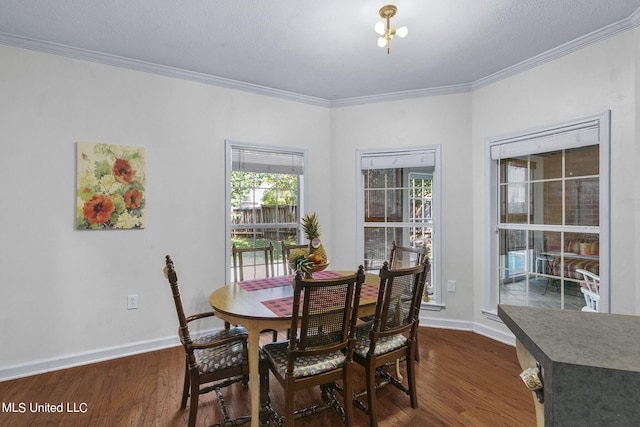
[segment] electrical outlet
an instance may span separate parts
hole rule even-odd
[[[138,308],[138,295],[128,295],[127,300],[127,309],[129,310]]]
[[[448,280],[448,284],[447,282],[448,288],[448,292],[456,292],[456,281],[454,280]]]

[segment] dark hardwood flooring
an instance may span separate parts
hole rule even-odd
[[[184,354],[181,347],[167,349],[9,381],[0,382],[0,426],[100,426],[187,426],[188,411],[179,410],[184,368]],[[471,332],[421,327],[419,341],[421,357],[417,373],[419,408],[411,409],[408,396],[391,386],[378,391],[379,426],[486,426],[497,427],[536,426],[532,397],[518,376],[521,370],[517,362],[515,348]],[[250,392],[237,383],[223,391],[232,416],[249,414]],[[213,393],[201,396],[198,414],[198,426],[207,426],[219,422],[220,412]],[[335,412],[328,411],[299,420],[296,425],[310,427],[341,425],[341,420]],[[276,410],[283,411],[283,390],[273,378],[271,384],[271,398]],[[295,400],[301,407],[318,403],[319,391],[303,392]],[[30,412],[34,404],[62,405],[63,412]],[[356,408],[355,426],[368,426],[368,417]],[[361,367],[356,364],[355,388],[360,389],[363,384]],[[17,412],[24,408],[24,413],[8,411],[12,403]]]

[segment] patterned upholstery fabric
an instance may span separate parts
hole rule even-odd
[[[354,353],[361,357],[366,358],[370,346],[369,333],[373,322],[367,322],[367,323],[360,325],[356,328],[356,345]],[[380,338],[376,344],[375,355],[378,356],[399,348],[405,344],[406,339],[402,334]]]
[[[293,374],[294,378],[301,378],[315,375],[334,370],[343,366],[345,357],[342,352],[338,351],[327,355],[309,357],[299,357],[295,362]],[[270,343],[263,346],[263,350],[266,356],[282,377],[285,377],[287,366],[287,350],[289,343],[287,340],[282,342]]]
[[[552,261],[551,266],[553,275],[557,276],[561,275],[568,278],[582,279],[582,275],[576,272],[577,269],[582,269],[593,273],[599,276],[599,260],[589,260],[572,258],[567,255],[564,260],[564,272],[561,271],[561,267],[560,258],[556,258]]]
[[[599,259],[585,259],[579,257],[575,258],[571,256],[571,253],[576,254],[580,254],[584,251],[584,255],[599,256],[599,241],[584,242],[580,240],[569,239],[566,243],[565,250],[567,253],[564,260],[564,270],[562,271],[559,257],[554,258],[551,262],[551,274],[558,276],[563,276],[567,278],[582,279],[582,275],[576,273],[576,269],[583,269],[599,276]],[[548,249],[554,251],[559,251],[559,246],[555,245],[549,245]]]
[[[200,373],[204,373],[213,372],[232,367],[241,366],[244,360],[243,346],[241,341],[231,343],[213,348],[194,350],[194,355],[199,366]],[[197,344],[205,344],[209,342],[225,338],[247,334],[247,330],[243,327],[234,327],[227,330],[223,330],[215,333],[203,336],[192,341]]]

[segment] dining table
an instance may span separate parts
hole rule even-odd
[[[248,332],[248,352],[250,375],[251,413],[251,427],[259,427],[260,417],[260,400],[259,365],[260,337],[261,331],[268,330],[284,331],[290,328],[292,319],[294,275],[287,275],[236,282],[224,285],[211,293],[209,301],[217,317],[233,325],[239,325],[245,327]],[[375,308],[378,294],[379,276],[368,272],[365,276],[365,282],[362,288],[358,312],[359,317],[371,316],[375,314]],[[313,279],[331,279],[352,274],[356,272],[325,270],[313,273]]]

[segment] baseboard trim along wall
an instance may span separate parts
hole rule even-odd
[[[42,360],[27,364],[0,368],[0,382],[54,371],[133,355],[151,351],[155,351],[180,345],[178,337],[172,336],[154,340],[142,341],[120,346],[106,348],[95,351],[67,355],[59,358]],[[515,345],[514,335],[471,322],[437,319],[438,318],[421,317],[420,321],[422,326],[446,329],[472,331],[509,345]],[[202,331],[197,336],[213,332],[211,331]]]
[[[121,346],[105,348],[94,351],[66,355],[59,358],[47,359],[26,364],[0,368],[0,382],[54,371],[114,359],[176,346],[181,344],[177,336],[173,336],[154,340],[142,341]]]
[[[472,331],[508,345],[515,346],[515,336],[510,332],[506,332],[473,322],[454,320],[449,320],[423,316],[420,316],[420,326],[425,326],[437,328],[459,330]]]

